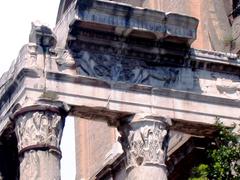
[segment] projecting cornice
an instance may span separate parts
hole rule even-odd
[[[105,0],[96,0],[94,1],[74,1],[68,8],[61,17],[63,18],[59,20],[55,30],[57,34],[58,40],[58,45],[64,47],[68,38],[68,31],[61,29],[64,27],[68,26],[77,25],[83,28],[98,30],[99,31],[110,32],[120,36],[126,37],[130,36],[150,39],[158,41],[165,41],[177,43],[184,44],[188,46],[196,39],[196,34],[198,23],[198,19],[184,15],[173,13],[167,13],[155,10],[147,9],[139,7],[134,7],[128,4],[120,3],[113,2]],[[61,35],[57,33],[61,30]],[[62,33],[66,33],[65,35]]]

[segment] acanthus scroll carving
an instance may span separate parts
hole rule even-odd
[[[131,124],[127,127],[123,127],[120,131],[122,135],[121,140],[122,145],[127,157],[126,161],[127,169],[136,167],[140,166],[144,166],[150,164],[152,165],[163,166],[164,168],[165,164],[166,154],[168,146],[168,135],[167,124],[161,122],[155,121],[144,122],[139,122]]]
[[[29,147],[37,146],[41,147],[53,147],[56,149],[60,149],[60,143],[62,135],[64,125],[64,121],[61,116],[56,113],[47,111],[39,111],[37,112],[29,112],[19,116],[16,122],[16,133],[18,140],[18,150],[21,151]]]

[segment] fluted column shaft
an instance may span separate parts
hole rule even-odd
[[[151,117],[145,117],[137,120],[123,125],[118,128],[121,134],[121,142],[124,150],[126,154],[126,165],[127,179],[130,180],[167,180],[167,171],[165,163],[167,150],[168,146],[168,135],[169,123],[166,119],[162,118],[158,119]]]

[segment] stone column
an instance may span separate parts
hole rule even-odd
[[[121,142],[124,150],[126,154],[126,166],[127,180],[167,180],[167,169],[165,164],[166,156],[168,145],[168,134],[170,122],[166,119],[162,118],[156,118],[149,116],[138,118],[135,116],[131,122],[120,126],[119,130],[121,134]]]
[[[15,130],[18,142],[18,147],[20,166],[20,180],[40,180],[44,179],[49,180],[60,180],[60,162],[61,156],[60,143],[64,126],[65,116],[56,108],[42,107],[40,108],[36,107],[32,109],[28,109],[21,110],[14,115],[15,124]]]

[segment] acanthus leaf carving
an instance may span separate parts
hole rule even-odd
[[[47,110],[35,111],[29,111],[15,116],[16,120],[15,130],[18,142],[18,146],[20,165],[20,179],[24,180],[47,179],[60,180],[60,157],[61,159],[60,143],[64,126],[64,116],[60,116],[60,112]]]
[[[120,131],[122,136],[121,141],[123,148],[126,153],[126,168],[129,169],[140,166],[144,166],[149,164],[159,166],[165,167],[165,162],[168,145],[168,125],[162,122],[154,121],[143,121],[135,123],[131,123],[130,125],[122,127]]]
[[[16,133],[18,140],[18,150],[20,151],[29,147],[34,146],[46,146],[55,147],[56,149],[60,149],[60,144],[64,123],[64,121],[61,116],[56,113],[52,112],[42,111],[38,111],[40,112],[29,112],[19,116],[16,122]]]

